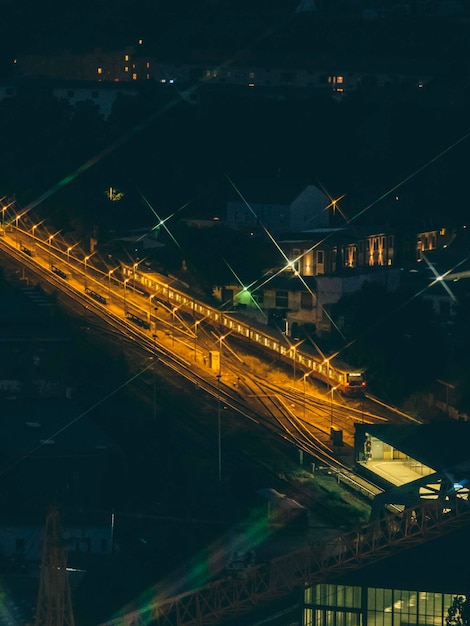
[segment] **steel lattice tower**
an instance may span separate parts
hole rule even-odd
[[[35,626],[74,626],[74,620],[71,599],[71,595],[66,567],[67,561],[67,552],[61,536],[59,507],[55,505],[48,510],[43,540],[42,557],[39,588],[36,613]]]

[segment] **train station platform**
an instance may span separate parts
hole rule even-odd
[[[423,477],[423,473],[420,473],[414,469],[416,467],[408,461],[396,460],[389,460],[379,459],[375,460],[371,459],[371,460],[360,462],[360,464],[367,468],[367,470],[375,474],[392,485],[399,486],[403,485]]]

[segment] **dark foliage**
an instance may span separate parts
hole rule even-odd
[[[395,403],[400,403],[412,392],[430,385],[446,368],[446,354],[445,337],[436,320],[432,310],[413,294],[403,289],[395,293],[388,293],[380,286],[369,283],[365,283],[361,291],[343,298],[335,307],[335,318],[341,321],[341,341],[346,342],[347,348],[340,353],[348,361],[368,368],[371,389],[381,396]]]

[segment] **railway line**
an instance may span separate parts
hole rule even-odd
[[[96,270],[89,264],[82,267],[67,251],[38,243],[25,245],[20,239],[31,236],[22,231],[13,245],[9,236],[0,237],[0,249],[16,261],[23,269],[39,276],[72,300],[77,314],[92,313],[104,326],[109,325],[131,344],[135,343],[135,353],[139,354],[143,349],[163,368],[179,377],[194,388],[206,393],[222,406],[269,430],[323,464],[331,466],[337,471],[350,469],[339,459],[330,439],[332,424],[344,433],[347,445],[351,446],[355,420],[373,423],[386,419],[370,409],[371,402],[367,398],[349,399],[346,404],[343,396],[336,395],[329,376],[327,394],[316,391],[310,380],[313,368],[297,380],[295,375],[316,363],[309,360],[304,363],[300,357],[310,359],[310,355],[291,354],[277,346],[266,346],[272,355],[269,375],[260,376],[261,352],[255,358],[251,349],[245,353],[241,347],[243,337],[253,347],[252,335],[248,336],[237,327],[229,328],[222,337],[220,326],[221,318],[215,320],[193,299],[187,301],[190,317],[177,313],[169,298],[171,292],[176,300],[179,293],[167,286],[164,301],[156,294],[143,293],[129,274],[122,285],[118,280],[111,284],[111,274]],[[213,348],[217,347],[224,364],[217,373],[201,362]],[[295,370],[290,382],[281,381],[277,363],[281,361]],[[406,420],[406,416],[394,415],[395,419]],[[316,364],[318,373],[326,364]],[[265,342],[260,334],[258,344]],[[155,366],[147,363],[144,370]]]

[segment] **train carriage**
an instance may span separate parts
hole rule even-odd
[[[216,308],[197,300],[192,295],[167,284],[169,278],[156,272],[137,269],[133,266],[121,264],[123,277],[131,279],[137,283],[136,294],[142,290],[147,297],[154,297],[165,303],[174,310],[179,309],[195,316],[196,314],[218,326],[222,326],[232,333],[261,346],[273,352],[284,361],[298,365],[314,378],[321,380],[342,394],[349,397],[358,397],[363,396],[366,390],[366,382],[364,372],[355,369],[335,358],[321,360],[304,349],[283,344],[280,340],[265,330],[254,328],[252,322],[244,321],[232,314],[228,315]]]

